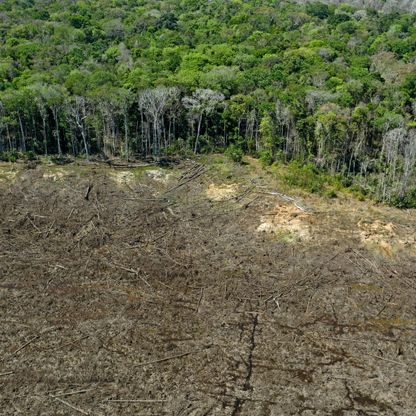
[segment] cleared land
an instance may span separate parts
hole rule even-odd
[[[34,170],[7,164],[0,166],[0,407],[2,415],[245,415],[414,415],[416,407],[416,273],[416,211],[400,211],[342,195],[333,200],[285,189],[276,177],[259,168],[253,160],[243,166],[233,164],[218,156],[204,160],[183,162],[172,168],[111,169],[100,165],[37,166]]]

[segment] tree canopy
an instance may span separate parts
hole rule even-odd
[[[0,151],[9,152],[14,150],[89,156],[94,153],[127,157],[165,154],[171,152],[206,152],[236,146],[245,152],[263,156],[268,162],[298,160],[340,174],[378,192],[380,199],[402,201],[412,192],[416,194],[415,176],[416,120],[416,15],[404,13],[383,14],[376,11],[315,3],[300,5],[277,0],[180,0],[78,0],[3,0],[0,4]],[[378,178],[378,186],[371,185],[374,177]]]

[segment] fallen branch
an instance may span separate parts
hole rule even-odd
[[[47,231],[46,230],[44,238],[47,238],[52,230],[53,226],[55,225],[56,219],[54,219]]]
[[[68,221],[72,215],[75,209],[76,208],[72,208],[69,214],[66,219]]]
[[[167,402],[167,400],[165,399],[108,399],[103,402],[105,402],[126,403],[158,403]]]
[[[196,311],[198,313],[200,312],[200,308],[204,294],[204,292],[205,288],[201,288],[201,291],[197,306]]]
[[[76,343],[81,341],[90,337],[90,335],[86,335],[84,336],[79,338],[75,340],[62,345],[57,347],[58,348],[62,348],[67,346],[72,345]]]
[[[371,357],[379,359],[384,361],[389,362],[396,364],[398,364],[402,366],[406,366],[407,368],[407,365],[408,364],[397,361],[386,358],[376,355],[365,353],[361,352],[361,354]]]
[[[284,201],[291,202],[295,205],[295,207],[302,211],[307,212],[311,212],[312,210],[311,208],[300,205],[297,199],[296,198],[280,193],[276,191],[271,191],[273,192],[258,192],[260,193],[268,195],[276,196],[284,200]]]
[[[40,335],[36,335],[23,345],[17,349],[12,353],[12,357],[13,356],[25,348],[29,345],[34,341],[40,337]]]
[[[0,373],[0,378],[1,376],[5,376],[9,375],[14,374],[14,371],[10,371],[8,372]]]
[[[167,190],[165,193],[166,194],[175,190],[196,179],[204,173],[205,173],[205,168],[202,164],[196,171],[196,172],[182,182]]]
[[[53,396],[51,395],[49,396],[56,400],[60,402],[70,408],[82,414],[86,415],[90,415],[90,413],[79,408],[74,406],[68,402],[59,398],[60,397]]]
[[[40,230],[32,220],[30,217],[30,214],[28,213],[27,212],[26,217],[35,229],[40,233],[42,232]]]
[[[140,367],[142,366],[154,364],[171,360],[181,358],[200,351],[201,350],[194,350],[196,351],[191,351],[180,354],[175,355],[163,358],[157,360],[149,361],[141,363],[135,365],[135,367]]]
[[[152,287],[146,279],[145,279],[141,276],[140,275],[138,270],[136,270],[114,263],[107,263],[112,266],[120,269],[134,274],[141,280],[149,287]]]
[[[54,398],[68,396],[79,394],[81,394],[85,393],[89,391],[96,390],[94,389],[86,389],[84,390],[74,391],[72,392],[57,394],[53,396]]]
[[[89,184],[85,193],[84,198],[85,200],[89,200],[89,196],[91,191],[93,187],[94,186],[90,184],[90,186]]]

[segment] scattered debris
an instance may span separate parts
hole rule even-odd
[[[1,388],[0,407],[4,414],[83,414],[226,415],[301,414],[357,414],[411,414],[416,407],[414,394],[416,289],[414,266],[415,211],[401,211],[341,197],[330,201],[305,193],[302,200],[277,192],[258,192],[281,187],[277,179],[239,164],[217,165],[204,158],[204,164],[188,161],[169,169],[156,169],[155,179],[144,170],[115,169],[102,163],[57,167],[65,174],[58,180],[41,180],[55,168],[42,165],[31,171],[18,166],[14,182],[0,182],[0,324]],[[394,247],[391,256],[380,256],[373,249],[381,239]],[[158,180],[170,174],[167,184]],[[40,328],[55,328],[46,332]]]

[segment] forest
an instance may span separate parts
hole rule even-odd
[[[408,13],[383,13],[369,9],[357,9],[345,4],[337,6],[320,3],[295,4],[276,0],[162,0],[5,0],[0,3],[0,158],[8,161],[40,155],[70,155],[87,158],[135,158],[225,152],[238,163],[244,153],[257,157],[266,165],[288,163],[337,176],[346,187],[353,186],[376,199],[401,207],[416,207],[416,15]]]

